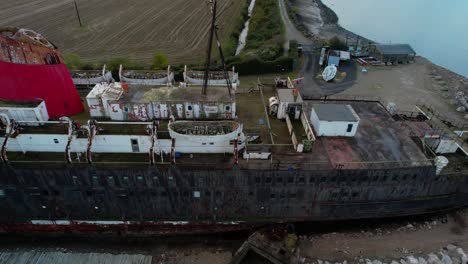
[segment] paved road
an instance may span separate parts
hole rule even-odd
[[[282,18],[285,28],[287,43],[287,47],[289,50],[289,41],[294,40],[295,40],[300,44],[306,45],[309,44],[314,44],[311,40],[307,38],[298,30],[290,19],[285,5],[284,0],[278,0],[279,5],[280,9],[281,18]]]
[[[315,46],[312,40],[307,38],[298,30],[290,19],[285,5],[284,0],[278,0],[282,20],[285,27],[286,38],[287,40],[284,45],[285,51],[289,50],[289,41],[296,40],[303,48],[303,66],[299,74],[299,77],[304,77],[300,85],[300,91],[302,96],[306,99],[319,98],[325,95],[330,95],[341,92],[351,87],[354,82],[356,74],[353,72],[353,68],[351,67],[345,82],[338,84],[334,84],[319,86],[315,81],[315,77],[318,72],[319,67],[318,62],[319,58],[320,48]]]

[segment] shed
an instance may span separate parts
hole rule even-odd
[[[340,51],[340,59],[346,61],[351,59],[351,55],[350,52],[344,51]]]
[[[337,66],[338,67],[340,63],[340,58],[341,57],[337,56],[330,55],[328,58],[328,66],[333,65]]]
[[[416,53],[412,47],[408,44],[376,44],[369,46],[369,55],[380,61],[384,63],[407,63],[414,60]]]
[[[4,100],[0,100],[0,113],[6,114],[9,119],[13,119],[17,121],[48,121],[49,117],[45,102],[41,100],[34,101],[20,102],[8,101]],[[32,125],[36,126],[41,123],[26,123],[22,125]]]
[[[341,136],[352,137],[355,135],[359,125],[360,118],[354,110],[350,105],[340,104],[314,104],[311,111],[310,118],[313,127],[315,131],[318,136]]]
[[[294,119],[299,119],[302,108],[302,104],[303,102],[302,98],[299,93],[296,89],[277,89],[277,95],[279,103],[278,108],[277,119],[284,119],[288,114]]]

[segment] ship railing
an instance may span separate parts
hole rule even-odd
[[[207,163],[202,163],[195,161],[183,161],[177,160],[175,167],[207,171],[229,171],[237,169],[239,170],[262,171],[299,171],[303,170],[312,171],[330,171],[369,170],[394,170],[407,169],[421,167],[433,167],[433,160],[409,161],[401,161],[361,162],[353,162],[334,164],[323,162],[291,162],[291,158],[283,159],[277,159],[273,156],[268,160],[251,160],[247,161],[241,158],[238,166],[231,162]],[[128,168],[132,166],[153,166],[159,169],[166,169],[173,166],[170,162],[169,158],[165,158],[162,163],[158,158],[154,165],[148,165],[148,161],[100,161],[94,160],[92,166],[99,168]],[[20,164],[22,168],[40,166],[52,166],[63,167],[64,161],[10,161],[10,164]],[[90,167],[83,158],[82,162],[74,162],[71,166],[78,167],[83,166]],[[450,172],[454,175],[458,175],[460,172]]]
[[[334,95],[324,96],[318,95],[316,96],[303,96],[304,101],[305,100],[313,100],[328,101],[326,100],[335,101],[342,101],[373,102],[378,102],[382,104],[382,105],[386,105],[386,101],[381,97],[375,96],[353,95]]]
[[[416,105],[424,114],[426,116],[430,119],[434,118],[440,120],[446,124],[449,128],[458,129],[467,129],[468,127],[468,122],[459,120],[448,116],[438,111],[431,105],[424,100],[420,99],[419,98],[416,104]]]
[[[351,162],[341,163],[319,162],[302,162],[291,163],[289,158],[286,162],[284,157],[276,158],[273,154],[271,161],[270,167],[274,170],[342,170],[376,169],[384,169],[407,168],[421,167],[434,166],[434,160],[428,159],[424,160],[404,161],[383,161]]]

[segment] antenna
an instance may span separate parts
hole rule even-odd
[[[211,6],[212,17],[210,33],[209,38],[209,40],[207,52],[207,58],[205,66],[204,81],[202,89],[202,94],[205,95],[207,94],[208,80],[209,71],[210,67],[211,59],[212,45],[216,23],[216,16],[217,0],[210,0]]]
[[[230,97],[232,97],[231,90],[232,90],[232,86],[231,82],[227,68],[225,61],[223,52],[221,46],[218,34],[217,27],[215,29],[215,35],[217,42],[218,49],[223,67],[223,71]]]
[[[79,11],[76,0],[74,0],[74,4],[77,15],[78,20],[80,25],[81,28],[82,26],[82,24]]]
[[[211,62],[211,56],[213,37],[215,37],[217,42],[218,51],[222,62],[224,78],[226,79],[226,83],[230,97],[232,97],[232,85],[227,68],[227,66],[225,62],[225,58],[223,53],[218,32],[218,25],[216,25],[216,21],[219,16],[231,6],[232,6],[233,2],[231,2],[231,5],[224,9],[218,14],[216,13],[217,7],[217,0],[210,0],[212,16],[212,21],[210,33],[206,64],[205,66],[204,81],[202,89],[202,94],[205,95],[207,94],[209,69]]]

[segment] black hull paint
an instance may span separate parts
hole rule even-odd
[[[392,217],[424,214],[460,208],[468,206],[468,174],[435,175],[435,167],[421,167],[374,170],[285,171],[262,171],[235,169],[231,170],[197,170],[179,167],[156,168],[143,165],[81,165],[14,163],[0,166],[0,201],[0,218],[1,230],[19,232],[127,232],[133,228],[138,232],[155,234],[162,233],[203,233],[233,231],[271,223],[303,221],[327,221]],[[59,220],[67,222],[59,225],[49,222]],[[46,220],[39,224],[32,224],[31,220]],[[110,222],[95,222],[91,221],[114,221]]]

